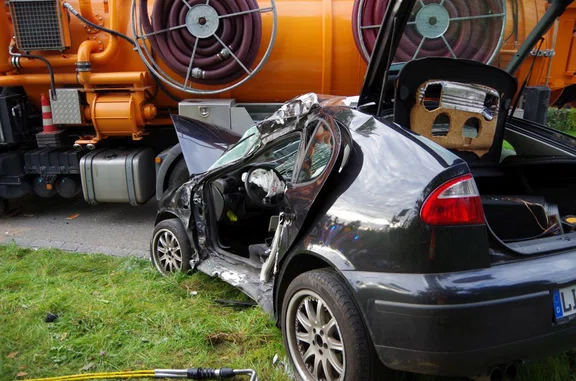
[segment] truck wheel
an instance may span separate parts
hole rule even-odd
[[[370,340],[359,311],[343,281],[334,271],[323,269],[304,273],[295,278],[288,287],[283,301],[281,321],[284,345],[299,380],[370,380],[374,364]]]
[[[179,187],[187,181],[189,180],[190,175],[185,161],[182,156],[176,163],[173,168],[169,176],[168,185],[168,191]]]
[[[161,222],[155,227],[150,250],[152,263],[159,272],[164,275],[168,275],[179,272],[188,273],[191,269],[190,260],[193,249],[192,248],[186,231],[179,219],[169,219]]]

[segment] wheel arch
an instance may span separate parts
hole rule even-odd
[[[282,263],[281,268],[276,279],[274,289],[274,315],[278,326],[280,322],[280,314],[285,293],[290,283],[298,276],[303,273],[314,270],[329,268],[339,272],[339,269],[327,258],[311,251],[298,251],[286,257]]]
[[[168,182],[172,171],[178,162],[180,160],[184,160],[184,158],[180,144],[181,143],[177,143],[177,144],[158,155],[162,160],[162,162],[157,170],[156,179],[156,196],[158,200],[160,200],[168,187]]]
[[[163,211],[159,213],[158,212],[154,225],[156,225],[165,220],[172,219],[178,219],[179,217],[175,213],[168,211]]]
[[[364,329],[366,334],[365,339],[368,344],[368,355],[373,361],[371,371],[373,375],[380,371],[386,371],[377,355],[374,346],[374,337],[371,328],[367,323],[367,319],[366,310],[360,304],[349,278],[345,276],[346,269],[340,268],[333,263],[330,259],[320,254],[308,251],[301,251],[293,254],[286,258],[282,266],[274,288],[274,316],[277,326],[283,329],[281,316],[285,295],[288,290],[290,283],[297,277],[302,274],[310,271],[319,270],[329,271],[342,281],[341,285],[348,291],[352,303],[357,309],[360,322]]]

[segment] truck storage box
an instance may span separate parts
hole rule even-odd
[[[84,198],[90,203],[108,202],[121,203],[128,202],[132,205],[142,204],[148,201],[155,193],[154,151],[150,148],[133,150],[105,149],[93,151],[85,155],[80,162],[80,168]]]
[[[24,151],[14,151],[8,152],[0,153],[0,199],[2,198],[9,199],[22,197],[31,192],[31,186],[26,180],[23,171],[23,161]]]
[[[27,152],[24,156],[25,165],[24,166],[24,170],[26,174],[52,175],[69,174],[79,174],[79,162],[81,158],[88,151],[84,150],[80,151],[74,150],[66,150],[51,148],[42,148]]]
[[[18,177],[24,174],[23,169],[23,158],[25,151],[20,150],[16,151],[6,152],[0,153],[0,178],[9,177]]]

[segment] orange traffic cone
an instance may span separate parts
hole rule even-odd
[[[43,127],[43,133],[51,133],[59,131],[55,125],[54,126],[51,107],[49,99],[43,94],[41,94],[42,117]]]

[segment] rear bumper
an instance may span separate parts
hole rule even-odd
[[[498,265],[485,269],[455,273],[426,275],[359,272],[342,272],[355,292],[380,359],[390,368],[421,373],[454,376],[476,376],[487,372],[495,366],[515,361],[548,356],[576,346],[576,318],[555,322],[553,311],[553,290],[576,284],[576,252]]]
[[[484,348],[462,352],[433,352],[419,351],[381,346],[376,346],[376,350],[381,361],[391,368],[411,372],[449,376],[476,376],[488,374],[495,366],[508,364],[521,360],[540,358],[566,350],[576,346],[576,327],[572,327],[562,331],[562,337],[555,333],[488,348]]]

